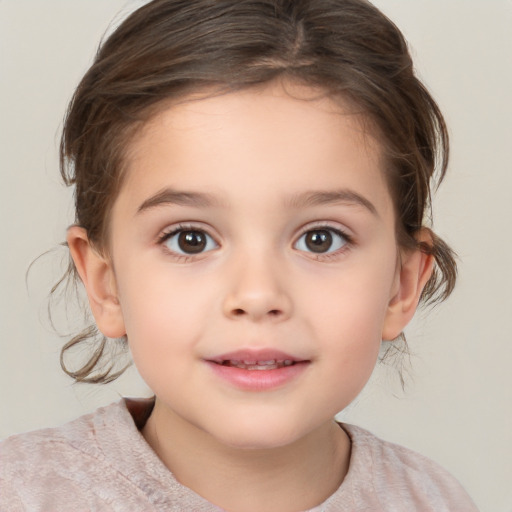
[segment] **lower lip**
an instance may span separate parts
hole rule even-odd
[[[289,383],[301,375],[306,369],[309,363],[307,361],[298,363],[280,368],[265,370],[248,370],[240,368],[227,366],[208,361],[206,361],[215,374],[232,385],[242,390],[251,391],[263,391],[275,389],[283,386]]]

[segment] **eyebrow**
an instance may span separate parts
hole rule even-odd
[[[349,189],[340,189],[342,190],[326,191],[317,191],[307,192],[292,196],[287,202],[290,207],[301,208],[314,206],[331,205],[342,203],[362,206],[372,214],[378,217],[379,216],[376,208],[371,201],[358,193]]]
[[[368,199],[354,191],[347,189],[332,191],[316,191],[306,192],[292,196],[286,200],[287,206],[294,208],[301,208],[326,205],[333,205],[341,203],[359,205],[363,207],[375,216],[379,216],[375,207]],[[199,192],[180,191],[170,188],[165,188],[144,201],[138,208],[137,213],[163,205],[173,205],[197,207],[210,207],[219,204],[219,200],[210,194]]]
[[[174,205],[198,207],[209,207],[218,204],[218,201],[212,195],[205,193],[182,191],[175,190],[171,188],[165,188],[147,199],[139,206],[137,213],[138,213],[163,205],[174,204]]]

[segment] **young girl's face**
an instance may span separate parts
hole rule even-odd
[[[136,366],[157,397],[157,406],[171,420],[206,432],[225,444],[241,447],[274,447],[290,443],[325,425],[356,397],[370,376],[378,355],[381,339],[396,337],[412,314],[402,303],[410,288],[404,285],[396,240],[394,209],[381,164],[378,142],[365,132],[360,118],[329,99],[312,99],[314,91],[293,87],[291,96],[277,85],[181,103],[156,115],[130,146],[127,174],[112,211],[109,246],[111,259],[102,282],[105,305],[96,316],[100,329],[112,337],[126,334]]]

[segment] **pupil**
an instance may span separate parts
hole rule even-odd
[[[312,252],[321,253],[325,252],[331,248],[332,242],[332,236],[330,232],[325,230],[320,230],[307,233],[305,242],[308,249],[312,251]]]
[[[178,238],[178,242],[180,249],[187,253],[200,253],[205,249],[206,245],[206,238],[203,233],[196,231],[186,231],[180,233]]]

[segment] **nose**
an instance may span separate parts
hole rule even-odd
[[[231,266],[229,284],[229,288],[223,300],[223,311],[226,316],[232,319],[247,319],[254,322],[269,321],[282,321],[290,317],[292,309],[292,302],[287,288],[286,277],[277,267],[275,260],[252,257],[239,262],[236,266]]]

